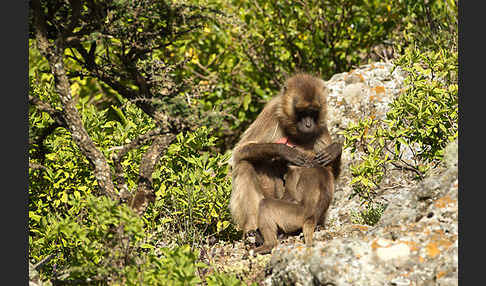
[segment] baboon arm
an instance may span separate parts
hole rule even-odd
[[[273,159],[278,159],[286,161],[294,165],[304,167],[312,167],[311,159],[308,155],[296,149],[284,144],[276,143],[249,143],[237,149],[234,155],[235,162],[241,161],[239,160],[257,161]]]

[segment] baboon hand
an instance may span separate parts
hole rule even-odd
[[[335,142],[328,146],[323,150],[317,153],[315,157],[313,158],[312,163],[316,165],[322,166],[326,166],[332,162],[341,154],[342,150],[342,144],[340,143]]]
[[[301,167],[310,167],[314,166],[315,163],[312,162],[313,158],[306,154],[294,148],[292,148],[286,145],[281,144],[279,147],[282,149],[281,154],[282,158],[289,162],[290,164]]]

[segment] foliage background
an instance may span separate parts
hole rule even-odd
[[[60,283],[127,285],[178,284],[240,284],[235,276],[216,272],[201,261],[198,251],[200,245],[237,240],[241,236],[231,222],[228,206],[231,184],[227,164],[232,146],[289,74],[298,71],[307,71],[327,79],[332,75],[376,60],[392,60],[409,72],[409,87],[392,104],[386,122],[376,122],[365,117],[342,133],[347,147],[353,152],[365,148],[367,155],[356,159],[352,167],[353,195],[358,195],[366,206],[356,220],[371,225],[378,220],[385,206],[373,205],[373,197],[389,164],[404,166],[419,179],[440,162],[444,146],[457,137],[457,3],[451,0],[390,1],[364,0],[340,1],[218,1],[117,1],[67,2],[50,0],[29,2],[29,261],[34,264],[42,279]],[[71,102],[100,157],[91,157],[75,138],[67,107]],[[107,179],[112,182],[118,200],[109,199],[97,174],[103,161],[111,172]],[[53,71],[55,55],[61,57],[69,89],[63,91],[57,86],[63,77]],[[43,49],[39,37],[43,32],[35,17],[37,11],[43,11],[46,22],[45,37],[52,48]],[[148,202],[138,216],[130,200],[138,194]],[[403,154],[407,148],[413,151],[413,158],[405,160]],[[62,92],[69,92],[73,99],[66,100]],[[79,11],[77,22],[73,20],[73,11]]]

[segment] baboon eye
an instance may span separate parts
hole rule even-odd
[[[299,118],[310,117],[314,119],[316,119],[318,115],[318,112],[314,110],[302,110],[304,111],[299,111],[298,110],[297,115]]]

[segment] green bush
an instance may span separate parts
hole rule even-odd
[[[161,168],[154,172],[154,187],[156,191],[156,201],[151,210],[147,212],[147,217],[153,225],[168,224],[167,228],[175,233],[181,243],[200,243],[203,237],[210,236],[215,236],[219,238],[228,238],[235,235],[235,230],[230,223],[231,218],[228,207],[231,190],[231,181],[228,175],[228,161],[230,153],[210,155],[208,148],[213,147],[216,138],[211,135],[211,130],[203,127],[193,133],[179,134],[173,144],[169,146],[167,153],[161,159],[162,164]]]
[[[198,285],[202,282],[197,270],[209,267],[198,261],[198,252],[193,252],[188,245],[171,248],[156,248],[156,239],[151,239],[144,229],[143,221],[126,206],[118,204],[106,197],[96,197],[92,195],[88,195],[84,198],[73,200],[74,207],[70,209],[65,218],[51,213],[41,219],[40,226],[35,231],[35,236],[29,237],[30,254],[31,260],[38,261],[48,256],[53,257],[43,265],[41,273],[44,279],[50,279],[79,284],[90,282],[99,285]],[[219,281],[224,285],[238,285],[236,277],[218,273],[206,277],[210,284]]]
[[[185,51],[193,57],[188,64],[187,74],[197,75],[198,83],[211,87],[200,100],[205,109],[219,111],[225,120],[222,127],[226,132],[217,129],[218,144],[230,149],[242,131],[253,121],[267,101],[278,92],[287,75],[299,71],[304,71],[318,74],[325,79],[336,73],[347,71],[358,65],[369,62],[373,54],[373,48],[391,40],[394,31],[400,26],[407,11],[404,1],[394,3],[376,0],[366,1],[359,0],[345,1],[248,1],[234,0],[229,2],[217,1],[207,1],[209,6],[224,13],[201,30],[194,32],[196,36],[184,42]]]
[[[396,64],[402,66],[409,75],[405,81],[406,89],[391,105],[391,109],[387,114],[386,122],[390,129],[388,135],[391,140],[397,140],[396,149],[402,145],[409,146],[415,143],[416,157],[427,162],[432,162],[442,159],[444,147],[458,136],[458,84],[457,80],[458,72],[458,62],[457,53],[444,49],[436,51],[422,52],[417,49],[408,48],[403,56],[397,60]]]
[[[457,0],[402,0],[398,1],[403,5],[402,18],[399,28],[392,37],[398,49],[398,53],[402,55],[401,47],[413,46],[414,44],[418,44],[422,50],[435,50],[438,48],[446,48],[457,50],[458,30],[458,13]]]
[[[366,118],[350,125],[343,134],[345,138],[345,148],[350,148],[351,153],[357,155],[359,150],[364,153],[357,162],[351,166],[353,194],[350,196],[359,195],[363,202],[372,203],[376,193],[388,168],[393,167],[411,171],[421,178],[426,171],[436,166],[443,158],[443,151],[447,144],[458,137],[458,117],[457,52],[444,49],[423,52],[416,48],[410,47],[405,50],[405,54],[394,62],[409,73],[405,81],[405,90],[391,104],[385,120],[381,121],[370,118]]]
[[[374,203],[376,204],[367,204],[363,210],[359,211],[353,211],[351,215],[352,215],[352,222],[358,224],[363,224],[372,226],[376,224],[378,222],[386,208],[386,205],[378,203]]]
[[[372,224],[376,222],[386,206],[373,202],[377,192],[381,188],[382,180],[390,168],[396,168],[413,172],[417,179],[421,179],[426,171],[434,167],[442,160],[444,149],[447,143],[458,137],[457,33],[457,3],[452,0],[399,1],[403,7],[403,19],[391,37],[395,43],[394,47],[399,56],[393,63],[408,73],[403,91],[391,104],[385,120],[379,121],[373,117],[365,118],[349,125],[343,134],[345,138],[345,148],[350,148],[351,153],[357,161],[350,167],[352,175],[351,183],[353,190],[351,197],[358,195],[366,208],[354,216],[356,221]]]
[[[240,19],[244,22],[240,28],[241,32],[238,36],[249,60],[253,60],[253,68],[268,75],[265,77],[270,80],[274,74],[282,74],[299,70],[305,70],[319,73],[326,78],[337,72],[346,71],[366,60],[362,55],[369,55],[371,48],[376,45],[383,42],[400,21],[401,5],[393,5],[384,1],[364,1],[360,0],[346,1],[281,1],[277,2],[269,1],[243,1],[235,0],[233,2]],[[262,86],[268,86],[268,82]]]
[[[31,229],[33,235],[29,237],[29,254],[32,260],[38,261],[48,255],[55,256],[44,267],[41,275],[45,275],[50,272],[48,279],[56,278],[76,281],[78,280],[93,279],[99,281],[119,279],[115,276],[124,271],[125,266],[135,262],[134,251],[139,248],[144,235],[143,222],[137,218],[127,206],[118,204],[105,196],[98,197],[88,194],[83,197],[72,200],[72,208],[62,215],[51,213],[41,218],[37,229]]]
[[[211,156],[209,148],[214,146],[215,137],[211,136],[211,131],[205,127],[193,133],[180,134],[161,159],[159,168],[155,170],[153,176],[157,199],[154,208],[154,212],[148,215],[152,218],[162,218],[162,222],[171,224],[169,229],[186,234],[183,242],[199,241],[199,234],[227,237],[231,235],[230,216],[227,208],[231,186],[231,182],[227,174],[227,162],[230,153]],[[40,218],[52,213],[66,214],[73,205],[73,200],[90,194],[96,183],[88,162],[82,155],[65,128],[58,128],[42,144],[46,158],[41,159],[36,155],[41,146],[33,145],[30,151],[31,163],[43,163],[45,169],[30,169],[29,208],[29,224],[33,229],[37,228]],[[123,120],[110,120],[108,114],[111,109],[97,110],[93,105],[85,104],[84,100],[80,100],[80,112],[87,131],[107,158],[119,149],[112,146],[121,146],[129,142],[141,133],[146,132],[155,125],[143,112],[132,104],[127,104],[123,110],[117,110]],[[148,146],[143,146],[127,153],[121,163],[129,189],[136,190],[140,160]],[[33,131],[41,130],[53,122],[46,114],[33,111],[29,117],[30,125]],[[152,219],[152,223],[161,222]]]
[[[29,173],[29,226],[35,229],[40,219],[50,213],[65,214],[73,205],[73,200],[89,194],[96,189],[97,184],[88,161],[81,153],[79,149],[72,139],[69,131],[63,127],[57,127],[42,142],[36,142],[39,137],[53,125],[54,121],[49,115],[32,108],[29,114],[29,132],[33,142],[29,149],[29,163],[42,165],[44,167],[38,169],[30,168]],[[90,136],[108,159],[117,149],[112,146],[121,146],[129,142],[141,132],[143,133],[155,126],[147,115],[133,105],[128,104],[120,114],[123,115],[124,121],[118,118],[110,119],[110,112],[113,112],[113,108],[99,110],[94,106],[86,102],[90,99],[86,97],[79,100],[78,107],[86,129]],[[133,189],[136,185],[139,163],[145,147],[129,152],[122,163],[125,168],[127,183]],[[29,92],[43,101],[50,102],[55,106],[58,100],[49,81],[35,84],[31,79],[31,88]]]
[[[29,150],[30,162],[40,164],[43,168],[29,170],[29,258],[35,263],[47,258],[51,258],[39,269],[43,279],[55,279],[79,282],[90,280],[95,284],[126,285],[193,285],[202,282],[195,269],[204,266],[197,263],[197,255],[186,247],[178,248],[186,243],[199,242],[200,235],[228,238],[234,235],[227,206],[230,192],[230,179],[227,175],[227,161],[229,154],[212,156],[209,149],[215,144],[210,130],[203,128],[194,133],[180,134],[160,161],[160,165],[153,174],[157,199],[142,218],[133,215],[126,205],[114,203],[96,192],[96,182],[88,162],[82,155],[66,129],[58,127],[40,144],[33,144]],[[99,110],[85,101],[89,98],[81,98],[78,107],[87,131],[107,158],[119,150],[113,146],[122,146],[155,126],[148,116],[132,104],[126,104],[123,109],[117,109],[118,116],[112,117],[113,107]],[[126,182],[131,190],[136,189],[140,161],[147,145],[127,153],[122,161]],[[29,117],[31,137],[35,139],[55,121],[45,114],[32,109]],[[32,94],[42,99],[56,101],[48,81],[31,87]],[[235,285],[237,278],[217,273],[207,277],[209,284],[219,280],[224,285]],[[172,245],[172,249],[160,250],[161,240],[163,245]],[[173,233],[184,235],[174,240]],[[174,232],[159,232],[163,229]]]

